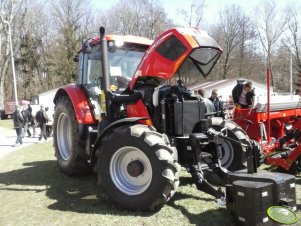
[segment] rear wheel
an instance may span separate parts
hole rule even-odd
[[[81,140],[79,134],[78,128],[78,124],[76,120],[74,110],[72,104],[70,100],[67,96],[62,96],[58,101],[55,112],[53,127],[53,134],[55,153],[59,167],[60,167],[61,171],[68,175],[82,175],[88,173],[90,168],[84,153],[85,153],[85,140]]]
[[[220,160],[222,166],[230,171],[234,171],[242,169],[246,167],[245,148],[241,144],[251,145],[251,141],[248,136],[242,128],[232,121],[224,120],[221,118],[216,117],[209,120],[209,126],[218,131],[221,131],[222,129],[227,128],[227,135],[231,138],[239,142],[239,143],[234,142],[227,140],[222,144],[222,157]]]
[[[117,128],[110,134],[104,137],[102,145],[96,152],[97,159],[97,168],[100,184],[105,191],[118,203],[124,207],[129,209],[138,210],[149,209],[153,210],[162,207],[174,194],[179,184],[179,179],[180,167],[176,160],[176,149],[170,146],[166,136],[150,129],[145,125],[136,125],[130,126],[128,125]]]

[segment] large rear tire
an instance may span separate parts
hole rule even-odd
[[[222,144],[222,152],[221,165],[230,171],[235,171],[240,170],[246,168],[245,148],[241,144],[252,145],[252,143],[248,136],[242,128],[232,121],[224,120],[221,118],[215,117],[209,120],[209,126],[218,131],[220,131],[224,128],[227,128],[227,133],[228,137],[240,142],[240,144],[231,141],[227,140]]]
[[[136,124],[132,126],[128,125],[117,128],[111,133],[104,137],[101,147],[96,151],[97,161],[97,169],[99,177],[99,182],[105,192],[106,192],[118,203],[123,207],[134,210],[157,209],[162,207],[174,194],[179,184],[179,179],[180,167],[177,161],[177,153],[175,148],[171,147],[166,136],[157,132],[145,125]]]
[[[74,110],[72,104],[70,100],[67,96],[62,96],[58,101],[56,108],[54,117],[53,130],[53,134],[55,153],[59,167],[63,173],[72,176],[78,176],[86,174],[90,171],[90,167],[85,156],[85,140],[81,140],[78,129],[78,124],[76,120]]]

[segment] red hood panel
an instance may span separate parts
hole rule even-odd
[[[152,44],[146,52],[146,53],[138,67],[133,78],[130,83],[130,90],[134,87],[138,77],[144,77],[149,76],[160,77],[166,80],[170,79],[176,72],[186,58],[188,57],[192,50],[198,48],[202,46],[206,47],[211,46],[220,49],[221,53],[222,51],[214,40],[204,31],[197,28],[173,28],[161,34]],[[198,42],[200,36],[203,43]]]

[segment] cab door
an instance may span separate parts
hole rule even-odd
[[[100,46],[93,46],[88,48],[90,48],[90,49],[82,54],[81,57],[79,65],[80,68],[78,69],[81,76],[79,76],[78,82],[83,86],[85,90],[89,100],[93,108],[95,119],[100,120],[101,117],[100,117],[103,112],[103,110],[101,107],[101,102],[100,97],[102,92],[101,87],[102,76],[101,75],[101,57]]]

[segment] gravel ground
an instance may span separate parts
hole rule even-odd
[[[14,129],[9,129],[1,127],[0,128],[0,158],[1,158],[5,155],[13,151],[28,145],[30,145],[39,143],[38,139],[38,135],[36,135],[40,133],[40,131],[36,129],[37,133],[38,132],[35,136],[36,137],[26,137],[21,140],[23,140],[23,144],[16,147],[13,145],[15,145],[16,137],[16,133]],[[42,142],[44,142],[44,139],[42,139]]]

